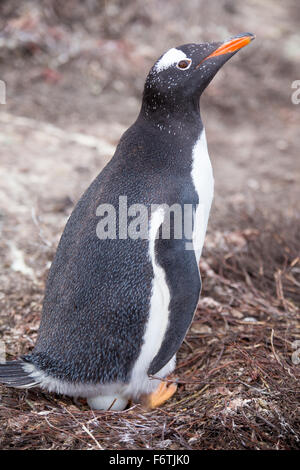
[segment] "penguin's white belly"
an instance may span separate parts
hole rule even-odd
[[[133,368],[127,392],[131,396],[136,397],[143,393],[149,393],[158,385],[158,381],[149,379],[147,371],[153,359],[159,351],[165,335],[168,326],[169,316],[169,306],[171,298],[170,291],[166,279],[166,275],[164,269],[157,263],[155,253],[155,238],[158,231],[164,220],[165,212],[163,207],[159,207],[151,215],[149,231],[149,258],[152,265],[153,271],[152,287],[148,320],[145,329],[143,340],[143,344],[138,358]],[[163,369],[156,374],[156,376],[163,377],[172,371],[175,365],[175,356]]]
[[[145,393],[150,392],[158,384],[148,379],[147,371],[153,359],[159,351],[165,335],[168,326],[169,316],[170,293],[164,269],[158,264],[155,255],[155,237],[164,219],[164,208],[159,208],[152,215],[150,223],[149,236],[149,255],[153,270],[152,290],[149,315],[145,330],[142,348],[138,359],[132,371],[130,383],[126,392],[130,391],[131,396],[138,396],[140,392]],[[194,223],[192,239],[197,263],[198,264],[202,252],[213,195],[214,184],[212,168],[208,153],[205,132],[204,128],[194,147],[192,156],[193,160],[191,175],[199,200],[194,218]],[[163,378],[173,370],[175,366],[175,355],[170,362],[160,371],[155,375]]]
[[[197,262],[199,264],[200,257],[202,252],[208,221],[211,206],[213,198],[214,188],[214,184],[213,173],[207,147],[205,130],[203,127],[203,130],[193,149],[193,163],[191,175],[199,200],[194,219],[193,238],[193,246]]]
[[[149,256],[152,264],[153,270],[152,290],[149,315],[145,330],[142,348],[138,359],[135,364],[131,375],[131,379],[127,391],[132,396],[137,396],[141,393],[148,393],[157,386],[157,382],[149,379],[147,375],[147,371],[153,359],[159,351],[165,335],[168,326],[169,316],[170,293],[164,269],[157,263],[155,255],[155,237],[164,219],[164,208],[159,208],[152,215],[150,223],[149,236]],[[193,160],[191,176],[199,199],[194,218],[194,224],[192,237],[193,241],[192,247],[195,252],[196,260],[198,265],[204,242],[211,205],[213,197],[214,184],[212,168],[207,148],[205,131],[204,129],[194,146],[192,156]],[[164,368],[155,375],[162,378],[171,373],[175,366],[175,355],[170,362],[163,367]]]

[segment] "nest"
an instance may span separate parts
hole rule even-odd
[[[167,449],[295,449],[300,447],[298,396],[299,389],[297,365],[300,361],[299,308],[299,221],[270,223],[256,214],[255,225],[252,217],[237,217],[238,225],[232,232],[217,231],[207,239],[207,247],[201,265],[203,291],[193,323],[178,354],[177,367],[173,375],[178,381],[178,390],[172,399],[159,409],[148,411],[137,404],[122,412],[96,412],[89,409],[83,400],[75,404],[71,399],[48,394],[37,390],[15,390],[1,387],[0,440],[2,449]],[[39,317],[28,316],[30,324],[23,327],[35,334]],[[14,336],[14,343],[21,335],[20,327]]]

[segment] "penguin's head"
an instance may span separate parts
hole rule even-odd
[[[238,51],[252,41],[256,37],[251,33],[243,33],[223,42],[219,42],[196,44],[186,44],[169,50],[159,58],[150,71],[146,80],[143,100],[147,102],[147,108],[155,110],[160,107],[169,105],[173,107],[180,103],[198,100],[204,90],[213,78],[219,69]]]

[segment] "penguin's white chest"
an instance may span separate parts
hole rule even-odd
[[[214,181],[212,168],[208,152],[205,132],[204,128],[194,146],[192,153],[192,159],[193,159],[191,176],[198,196],[198,203],[194,218],[193,237],[193,247],[195,252],[197,263],[199,263],[200,258],[204,242],[207,226],[210,210],[213,198],[214,188]]]
[[[153,269],[152,291],[148,321],[146,326],[140,355],[133,368],[130,382],[127,393],[132,396],[150,392],[155,383],[150,381],[147,375],[147,370],[152,360],[158,352],[164,338],[168,325],[170,312],[169,307],[171,296],[164,269],[157,262],[155,250],[155,239],[159,229],[164,220],[165,214],[162,206],[153,213],[150,221],[149,240],[149,259],[152,265]],[[207,149],[205,131],[203,130],[192,151],[192,155],[193,161],[191,175],[198,197],[198,204],[195,212],[192,239],[193,239],[192,248],[195,252],[197,263],[199,263],[201,253],[204,241],[213,194],[213,189],[214,183],[212,169]],[[175,365],[175,356],[155,375],[158,377],[164,377],[172,371]]]

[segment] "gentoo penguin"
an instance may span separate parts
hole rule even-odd
[[[201,287],[201,280],[198,266],[213,196],[213,177],[204,130],[199,111],[199,100],[202,93],[222,65],[240,49],[255,38],[251,33],[244,33],[224,42],[189,44],[170,49],[158,59],[147,76],[140,113],[135,123],[124,133],[111,160],[82,196],[72,213],[63,232],[47,281],[41,321],[36,344],[32,352],[18,360],[0,364],[0,382],[9,386],[21,388],[40,387],[50,392],[86,398],[92,409],[123,410],[130,401],[143,401],[151,407],[160,406],[176,391],[176,384],[162,380],[174,370],[176,353],[185,337],[197,306]]]

